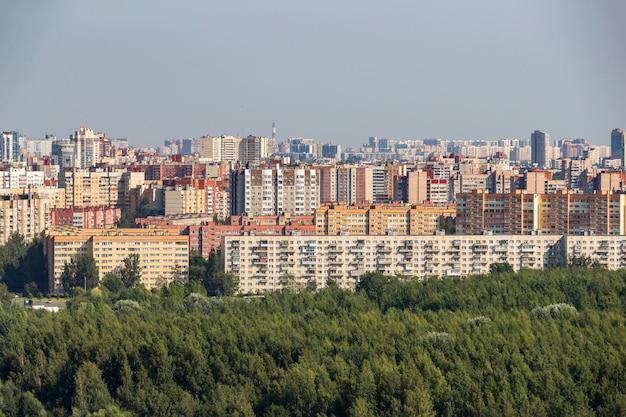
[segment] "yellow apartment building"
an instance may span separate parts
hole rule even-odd
[[[456,213],[454,205],[377,205],[373,206],[345,205],[329,205],[318,208],[315,213],[316,235],[337,235],[341,234],[352,235],[425,235],[434,234],[438,229],[440,216],[454,217]]]
[[[101,206],[114,207],[117,205],[119,196],[119,185],[125,170],[116,169],[108,170],[101,168],[94,168],[88,169],[74,169],[71,171],[62,171],[59,175],[59,188],[65,189],[65,207]]]
[[[63,292],[62,284],[60,280],[65,264],[70,262],[72,258],[80,254],[92,254],[99,271],[101,281],[107,273],[116,272],[123,264],[123,260],[131,254],[138,254],[142,272],[141,283],[149,289],[158,287],[173,280],[172,272],[176,265],[181,267],[185,280],[188,274],[189,254],[189,243],[188,236],[180,235],[177,230],[153,229],[81,229],[71,226],[54,226],[46,231],[44,246],[44,253],[47,258],[48,268],[49,290],[53,293]]]

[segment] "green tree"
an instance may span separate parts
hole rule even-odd
[[[142,268],[140,264],[139,254],[132,253],[123,260],[123,264],[119,271],[119,275],[123,284],[127,288],[131,288],[137,286],[141,280],[141,276]]]
[[[207,277],[205,284],[208,296],[233,296],[238,292],[239,281],[235,275],[231,272],[220,271],[213,277]]]
[[[65,264],[61,277],[61,281],[65,292],[71,293],[72,289],[77,287],[88,290],[92,289],[98,286],[99,280],[99,272],[94,259],[90,254],[80,254],[71,259],[70,263]]]
[[[439,217],[439,222],[438,226],[440,230],[444,231],[446,235],[452,235],[456,234],[456,221],[455,217],[443,216],[443,215]]]
[[[511,264],[507,262],[502,262],[504,263],[494,263],[490,264],[489,268],[490,274],[505,273],[510,273],[514,272]]]
[[[105,276],[102,282],[103,286],[113,293],[118,293],[125,287],[120,277],[116,273],[108,272]]]
[[[188,274],[189,276],[189,281],[193,281],[204,282],[207,272],[207,260],[202,257],[199,253],[194,251],[190,254],[189,265],[189,270]]]
[[[87,416],[89,413],[103,409],[111,405],[113,401],[107,387],[102,378],[102,374],[97,365],[91,362],[85,362],[77,370],[74,380],[75,387],[72,402],[73,416]]]
[[[99,270],[92,255],[86,253],[84,254],[79,254],[76,258],[76,273],[74,286],[79,286],[87,290],[95,288],[99,285]]]
[[[181,266],[178,262],[175,262],[174,265],[171,270],[170,277],[171,281],[176,282],[184,283],[185,279],[184,278],[184,274],[183,270]]]

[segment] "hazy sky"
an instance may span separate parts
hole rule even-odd
[[[3,31],[0,35],[0,130],[18,130],[28,137],[42,137],[47,132],[66,138],[83,124],[112,138],[127,137],[134,146],[158,146],[167,138],[196,137],[206,134],[271,135],[271,123],[276,122],[278,140],[301,136],[356,147],[372,136],[401,140],[427,138],[470,139],[528,138],[535,128],[549,132],[553,139],[583,137],[595,144],[609,144],[611,128],[626,128],[626,2],[622,0],[358,0],[172,1],[142,0],[74,1],[0,0]]]

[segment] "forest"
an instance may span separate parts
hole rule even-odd
[[[495,268],[492,274],[455,279],[405,280],[370,272],[362,276],[355,292],[343,291],[333,285],[318,291],[281,291],[254,298],[207,295],[204,284],[174,282],[153,293],[139,286],[109,288],[102,286],[76,295],[58,314],[13,304],[6,286],[0,287],[0,416],[491,416],[626,416],[626,271],[608,271],[598,268],[571,266],[544,271],[526,270],[514,274],[506,268]]]

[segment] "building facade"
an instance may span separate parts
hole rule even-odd
[[[439,220],[441,216],[448,217],[454,217],[456,213],[454,205],[397,205],[379,205],[365,206],[354,205],[350,206],[344,205],[326,205],[319,208],[315,211],[315,219],[316,231],[318,235],[390,235],[431,235],[439,231]]]
[[[443,236],[428,236],[224,236],[222,258],[225,269],[234,273],[240,279],[239,293],[258,293],[297,286],[301,288],[308,284],[323,288],[330,279],[343,288],[352,289],[364,272],[378,272],[390,275],[397,274],[407,277],[421,279],[432,277],[457,277],[471,274],[488,273],[490,264],[508,262],[516,270],[523,268],[535,268],[539,269],[565,264],[567,255],[562,236],[524,236],[517,235]]]
[[[549,168],[548,164],[549,146],[550,142],[549,139],[549,134],[541,131],[535,130],[531,135],[531,162],[536,165],[540,168]]]
[[[608,191],[602,191],[591,194],[579,194],[564,190],[549,194],[526,193],[520,190],[506,194],[489,194],[480,189],[469,193],[457,195],[456,214],[456,228],[458,234],[479,234],[485,231],[495,234],[526,234],[538,232],[544,234],[560,235],[564,234],[571,235],[593,234],[598,235],[619,235],[626,234],[626,194],[619,194]]]
[[[51,211],[51,220],[52,226],[60,225],[73,226],[86,229],[92,229],[113,228],[117,223],[121,216],[121,210],[118,208],[112,208],[106,207],[84,207],[62,208],[53,208]]]
[[[317,170],[309,167],[276,167],[257,169],[242,169],[235,171],[231,174],[231,215],[240,215],[246,213],[252,215],[279,215],[285,213],[293,215],[311,215],[319,205],[320,197],[319,175]]]
[[[52,222],[50,213],[54,205],[54,198],[50,195],[44,193],[16,191],[18,192],[8,193],[0,195],[0,244],[5,244],[11,235],[15,233],[22,235],[27,242],[38,236],[42,231],[51,226]]]
[[[47,258],[48,266],[49,292],[54,293],[59,293],[63,292],[61,277],[65,264],[71,262],[72,258],[80,254],[87,254],[93,256],[100,275],[100,281],[109,273],[116,273],[123,264],[123,260],[131,254],[138,254],[141,270],[141,283],[148,289],[157,288],[170,282],[175,278],[173,272],[176,268],[180,268],[185,280],[188,274],[189,256],[189,241],[188,236],[180,235],[178,230],[156,229],[82,229],[71,226],[55,226],[46,231],[44,246],[44,254]]]

